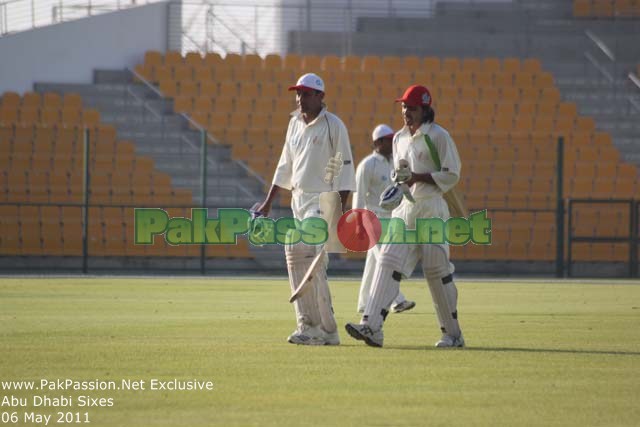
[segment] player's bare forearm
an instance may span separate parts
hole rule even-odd
[[[347,200],[349,196],[350,192],[350,191],[346,190],[348,191],[339,191],[341,201],[342,211],[343,213],[346,212],[347,208]]]
[[[282,188],[274,184],[273,184],[270,189],[263,203],[259,206],[257,210],[266,216],[269,214],[273,200],[277,195]]]

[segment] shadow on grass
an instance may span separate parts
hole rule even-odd
[[[399,345],[395,346],[384,346],[385,349],[404,350],[438,351],[474,351],[485,352],[516,353],[520,352],[525,353],[540,353],[563,354],[607,355],[622,356],[640,356],[640,352],[629,351],[601,350],[562,349],[528,348],[504,347],[469,347],[445,350],[429,346],[409,346]]]

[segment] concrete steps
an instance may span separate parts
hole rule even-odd
[[[85,107],[97,109],[101,115],[101,121],[116,127],[118,140],[128,140],[134,142],[136,147],[136,154],[148,156],[154,159],[155,167],[171,176],[173,186],[192,190],[193,202],[197,205],[201,204],[200,190],[201,140],[200,132],[191,128],[185,118],[173,112],[173,101],[169,99],[162,99],[155,90],[138,83],[133,83],[131,74],[125,70],[97,70],[94,74],[95,84],[78,84],[36,83],[35,88],[38,92],[76,93],[82,96]],[[212,208],[219,207],[248,207],[264,197],[263,184],[253,177],[248,175],[243,167],[231,158],[231,151],[229,146],[214,144],[209,141],[207,148],[207,206]]]

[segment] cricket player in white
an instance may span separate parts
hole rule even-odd
[[[296,100],[299,108],[291,114],[285,142],[267,197],[257,210],[267,216],[273,200],[281,188],[292,191],[291,207],[295,219],[300,220],[310,217],[321,217],[319,198],[321,192],[339,191],[342,206],[346,206],[346,201],[350,192],[355,191],[355,172],[348,134],[344,123],[335,115],[327,111],[323,102],[325,91],[324,81],[317,74],[309,73],[300,77],[295,85],[288,89],[296,91]],[[287,338],[290,343],[308,345],[338,345],[340,341],[333,311],[326,273],[328,261],[327,257],[320,272],[314,275],[313,291],[307,292],[294,302],[298,328]],[[299,243],[285,245],[285,253],[291,289],[295,292],[320,247]],[[332,183],[325,182],[326,169],[329,162],[339,151],[342,155],[343,167]]]
[[[372,132],[374,151],[360,162],[356,170],[356,192],[353,196],[352,209],[366,209],[376,214],[377,218],[389,218],[392,213],[380,207],[379,202],[381,194],[390,183],[390,177],[393,170],[392,157],[392,142],[394,134],[393,130],[387,124],[379,124]],[[364,270],[360,288],[357,309],[358,313],[364,313],[369,296],[371,284],[379,255],[379,245],[375,245],[367,252]],[[398,313],[409,310],[415,307],[415,301],[407,301],[400,290],[391,308],[393,312]]]
[[[415,228],[416,219],[439,217],[446,221],[450,216],[448,206],[442,195],[450,189],[459,181],[461,164],[455,143],[447,131],[434,122],[435,113],[431,107],[431,95],[426,87],[415,85],[408,88],[402,97],[395,102],[402,102],[402,112],[405,125],[394,137],[393,146],[394,167],[397,175],[405,173],[403,177],[397,176],[397,181],[404,182],[409,186],[414,203],[404,197],[398,207],[393,210],[392,217],[402,219],[407,229]],[[381,255],[375,270],[370,297],[360,324],[348,323],[345,328],[351,336],[371,346],[383,347],[383,324],[391,304],[398,293],[404,261],[414,254],[420,259],[433,301],[442,333],[441,339],[436,343],[436,347],[464,347],[464,342],[457,316],[457,291],[453,278],[453,265],[449,260],[449,247],[445,244],[386,244],[381,246]],[[401,161],[408,162],[409,170],[398,167]]]

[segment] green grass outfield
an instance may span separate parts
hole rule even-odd
[[[295,326],[287,280],[168,278],[0,278],[0,381],[32,380],[39,386],[40,379],[113,380],[120,386],[122,379],[145,380],[145,391],[9,391],[0,389],[0,397],[28,398],[28,407],[0,407],[0,413],[16,413],[24,426],[23,413],[54,414],[49,425],[56,425],[57,412],[89,413],[90,426],[358,426],[441,425],[638,426],[640,415],[640,282],[521,282],[459,281],[460,317],[468,348],[442,351],[432,347],[439,335],[426,284],[421,279],[403,282],[403,292],[418,305],[410,312],[389,316],[385,328],[385,349],[374,349],[352,339],[343,331],[344,322],[357,320],[355,309],[359,282],[334,280],[331,285],[343,345],[336,347],[306,347],[287,344],[285,339]],[[213,381],[213,391],[155,391],[148,389],[151,378]],[[33,407],[32,396],[71,397],[75,406],[63,408]],[[77,407],[79,395],[113,400],[113,407]]]

